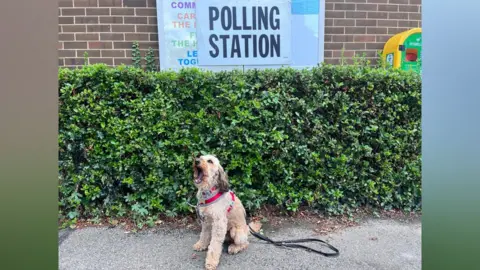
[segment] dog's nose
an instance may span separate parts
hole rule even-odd
[[[196,158],[198,159],[195,159],[195,164],[198,165],[200,164],[200,159]]]

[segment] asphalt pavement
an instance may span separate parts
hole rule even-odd
[[[332,258],[319,255],[298,249],[291,249],[273,246],[250,236],[250,245],[247,251],[234,255],[223,253],[218,270],[243,270],[247,269],[264,270],[278,269],[313,270],[323,269],[348,270],[410,270],[421,269],[421,221],[369,220],[355,227],[348,228],[319,238],[325,240],[340,250],[340,256]],[[59,270],[125,270],[129,269],[162,270],[184,270],[203,269],[205,256],[205,252],[194,252],[191,247],[198,239],[198,232],[178,229],[174,230],[159,229],[136,233],[127,233],[119,228],[87,228],[75,230],[63,230],[59,232]],[[264,233],[274,240],[314,237],[314,232],[307,226],[287,226],[276,231],[266,230]],[[312,247],[319,248],[314,243]]]

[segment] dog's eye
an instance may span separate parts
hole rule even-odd
[[[212,160],[208,160],[207,162],[213,164],[213,161]]]

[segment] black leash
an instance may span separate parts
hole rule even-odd
[[[263,235],[256,232],[248,225],[251,234],[255,237],[259,239],[267,242],[276,246],[280,246],[292,248],[299,248],[322,255],[326,257],[335,257],[339,256],[339,250],[333,246],[322,240],[314,238],[297,239],[291,240],[275,241]],[[310,247],[297,244],[300,243],[304,243],[306,242],[318,242],[329,248],[331,250],[335,252],[331,253],[328,253],[317,250]],[[199,205],[195,206],[191,205],[195,208],[199,224],[203,221],[203,217],[201,216],[199,211],[198,206]]]
[[[254,236],[259,239],[270,243],[274,245],[279,246],[294,248],[299,248],[304,249],[310,252],[312,252],[328,257],[335,257],[339,255],[339,250],[326,242],[322,240],[314,238],[297,239],[293,240],[274,241],[267,237],[263,235],[256,232],[248,225],[250,230],[250,233]],[[296,244],[299,243],[304,243],[307,242],[319,242],[323,244],[329,248],[329,249],[335,251],[332,253],[328,253],[317,250],[307,246]]]

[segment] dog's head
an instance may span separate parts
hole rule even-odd
[[[198,156],[194,158],[193,166],[194,176],[194,183],[197,188],[209,188],[216,185],[221,192],[227,192],[229,188],[228,178],[221,165],[219,161],[215,156],[211,155],[204,155],[202,156]]]

